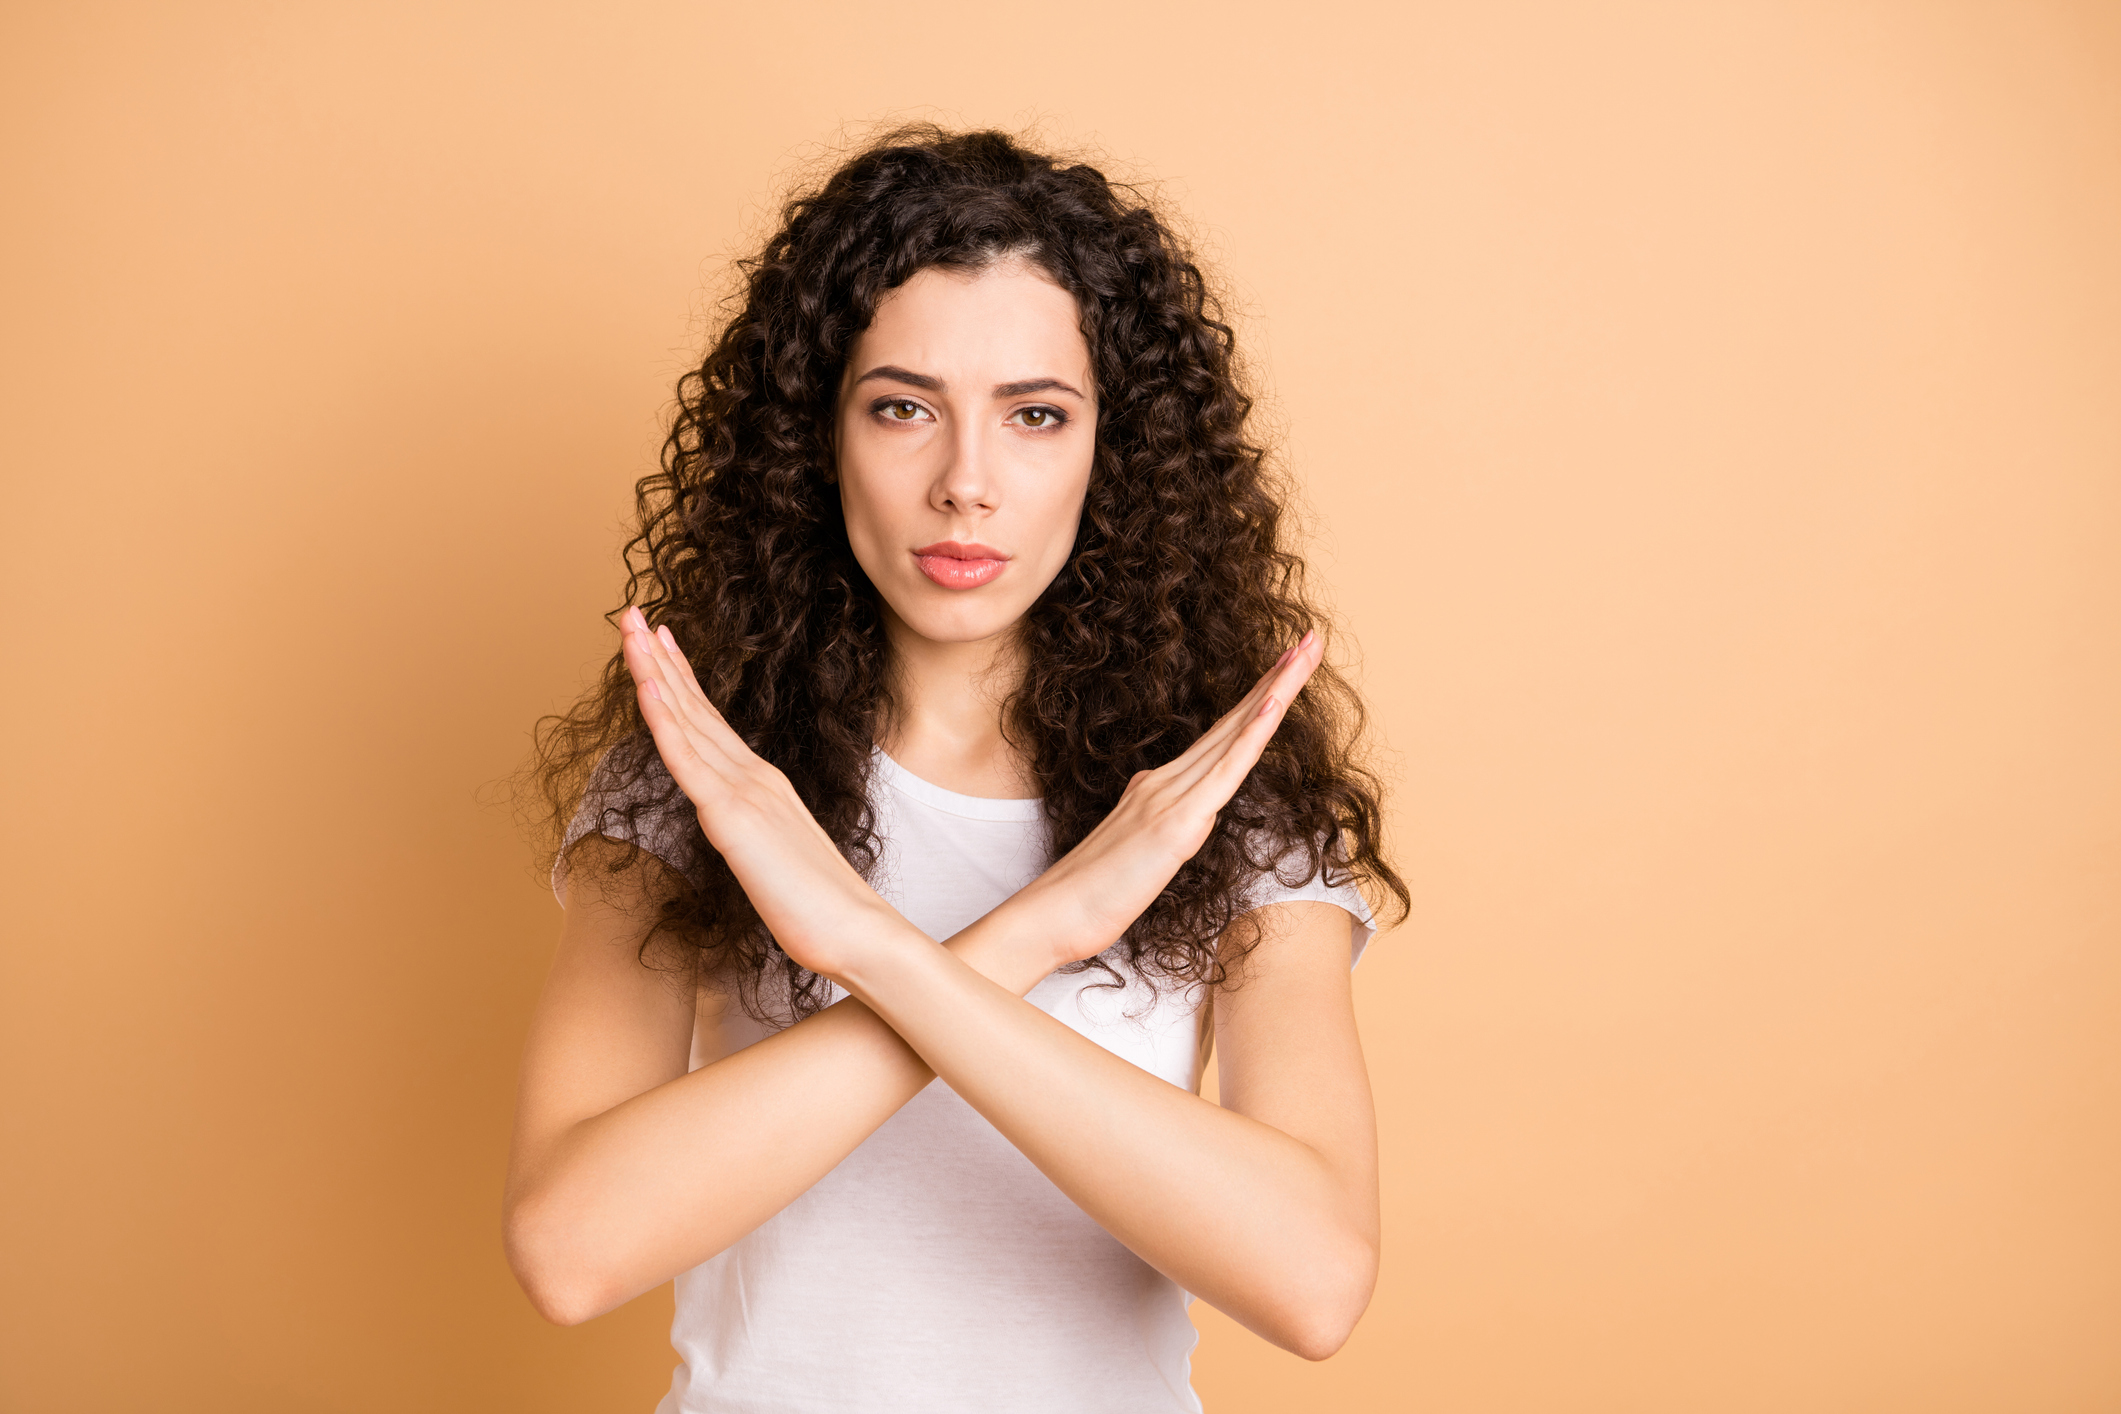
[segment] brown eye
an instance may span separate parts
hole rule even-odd
[[[1024,424],[1029,427],[1041,427],[1046,425],[1050,418],[1050,414],[1047,410],[1034,408],[1024,410],[1023,414]]]
[[[903,421],[912,420],[919,415],[919,406],[908,401],[898,401],[888,405],[889,413],[894,419]]]

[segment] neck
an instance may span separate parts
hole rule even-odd
[[[1026,798],[1038,793],[1024,764],[1002,736],[1001,704],[1022,677],[1021,650],[1013,631],[973,642],[941,643],[918,635],[886,607],[883,614],[892,661],[892,709],[879,737],[882,749],[912,774],[950,791],[985,798]]]

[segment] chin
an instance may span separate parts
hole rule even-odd
[[[983,641],[1008,632],[1023,616],[1029,605],[965,602],[966,596],[952,594],[952,602],[899,602],[891,605],[893,612],[917,636],[936,643],[969,643]]]

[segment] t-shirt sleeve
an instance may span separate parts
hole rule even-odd
[[[1293,886],[1282,882],[1301,868],[1301,854],[1284,855],[1284,868],[1259,875],[1245,892],[1250,906],[1256,908],[1276,903],[1298,901],[1317,901],[1335,904],[1350,913],[1351,969],[1358,964],[1376,930],[1372,910],[1351,879],[1332,885],[1326,884],[1323,868],[1301,883]]]
[[[551,883],[555,897],[564,908],[570,852],[575,844],[592,832],[620,841],[635,843],[681,874],[689,874],[698,863],[695,814],[659,758],[653,758],[632,786],[621,786],[611,753],[607,753],[594,768],[586,791],[565,832],[552,868]],[[628,806],[641,802],[645,809],[629,820]],[[659,807],[651,803],[670,793],[669,803]]]

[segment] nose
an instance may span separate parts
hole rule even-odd
[[[975,418],[962,419],[946,444],[944,458],[931,489],[931,504],[939,510],[961,516],[983,516],[997,509],[999,493],[994,433]]]

